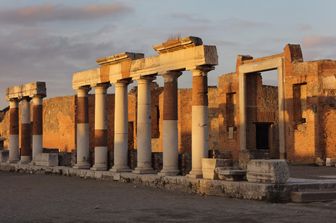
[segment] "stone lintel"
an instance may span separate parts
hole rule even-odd
[[[171,52],[187,48],[196,46],[203,45],[203,42],[201,38],[197,37],[189,36],[190,37],[178,38],[172,38],[167,40],[166,42],[159,44],[153,46],[154,50],[160,54]]]
[[[97,84],[109,82],[108,75],[107,77],[102,75],[101,76],[100,69],[98,68],[93,68],[95,69],[86,70],[74,73],[73,75],[72,84],[73,89],[75,90],[81,87],[85,86],[89,86],[93,87],[97,85]]]
[[[165,73],[172,70],[190,70],[200,66],[213,66],[218,65],[218,58],[217,51],[215,46],[199,45],[201,46],[196,46],[177,51],[175,51],[158,55],[159,56],[148,57],[141,59],[132,61],[131,67],[130,74],[133,78],[137,76],[142,76],[150,74],[160,74]]]
[[[6,96],[8,100],[15,99],[20,99],[25,97],[29,97],[31,98],[37,95],[38,95],[42,97],[46,97],[46,83],[37,81],[38,82],[33,82],[18,86],[15,86],[7,88],[6,92]]]
[[[144,54],[142,53],[124,52],[122,53],[121,53],[110,56],[99,58],[95,61],[100,65],[115,64],[125,60],[134,60],[144,58]]]

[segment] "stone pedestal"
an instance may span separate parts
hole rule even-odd
[[[40,153],[36,155],[35,164],[36,165],[40,166],[44,166],[53,167],[58,166],[59,161],[58,160],[58,153]]]
[[[140,174],[155,173],[151,165],[151,105],[151,90],[150,86],[153,79],[152,77],[144,77],[137,80],[138,84],[138,94],[137,129],[137,166],[133,172],[134,173]]]
[[[128,166],[128,100],[127,87],[129,83],[129,80],[122,80],[115,83],[115,119],[114,126],[115,124],[114,135],[114,165],[111,171],[116,172],[129,172],[132,170]]]
[[[90,89],[89,87],[82,87],[77,90],[77,146],[77,162],[74,168],[85,169],[89,169],[90,167],[89,156],[89,131],[88,108],[88,93]]]
[[[216,180],[218,179],[218,175],[216,171],[217,168],[222,167],[228,167],[232,166],[232,160],[222,159],[204,158],[202,160],[202,174],[204,179],[209,179]]]
[[[249,182],[260,183],[285,184],[289,178],[289,169],[286,160],[251,160],[247,165],[247,179]]]

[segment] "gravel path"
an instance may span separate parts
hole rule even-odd
[[[39,175],[28,175],[4,172],[0,172],[0,222],[123,222],[268,222],[324,222],[336,222],[336,202],[326,203],[296,204],[275,204],[262,202],[231,199],[220,197],[204,197],[197,195],[192,195],[176,192],[171,192],[127,184],[103,181],[87,180],[74,177]]]

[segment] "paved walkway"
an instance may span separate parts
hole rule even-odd
[[[197,195],[191,195],[158,190],[134,185],[103,181],[87,180],[75,177],[71,177],[40,175],[26,175],[14,173],[0,172],[0,222],[123,222],[268,222],[320,222],[327,223],[336,221],[336,202],[304,204],[275,204],[263,202],[230,199],[221,197],[204,197]]]
[[[289,166],[290,170],[290,176],[294,178],[314,179],[336,179],[336,167],[332,167],[308,165],[291,165],[293,166]]]

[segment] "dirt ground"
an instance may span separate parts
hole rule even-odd
[[[103,181],[89,180],[72,177],[41,175],[29,175],[4,172],[0,172],[0,222],[121,222],[268,222],[306,222],[335,222],[336,216],[336,202],[303,204],[275,204],[263,202],[231,199],[220,197],[205,197],[175,192],[171,192],[127,184]]]

